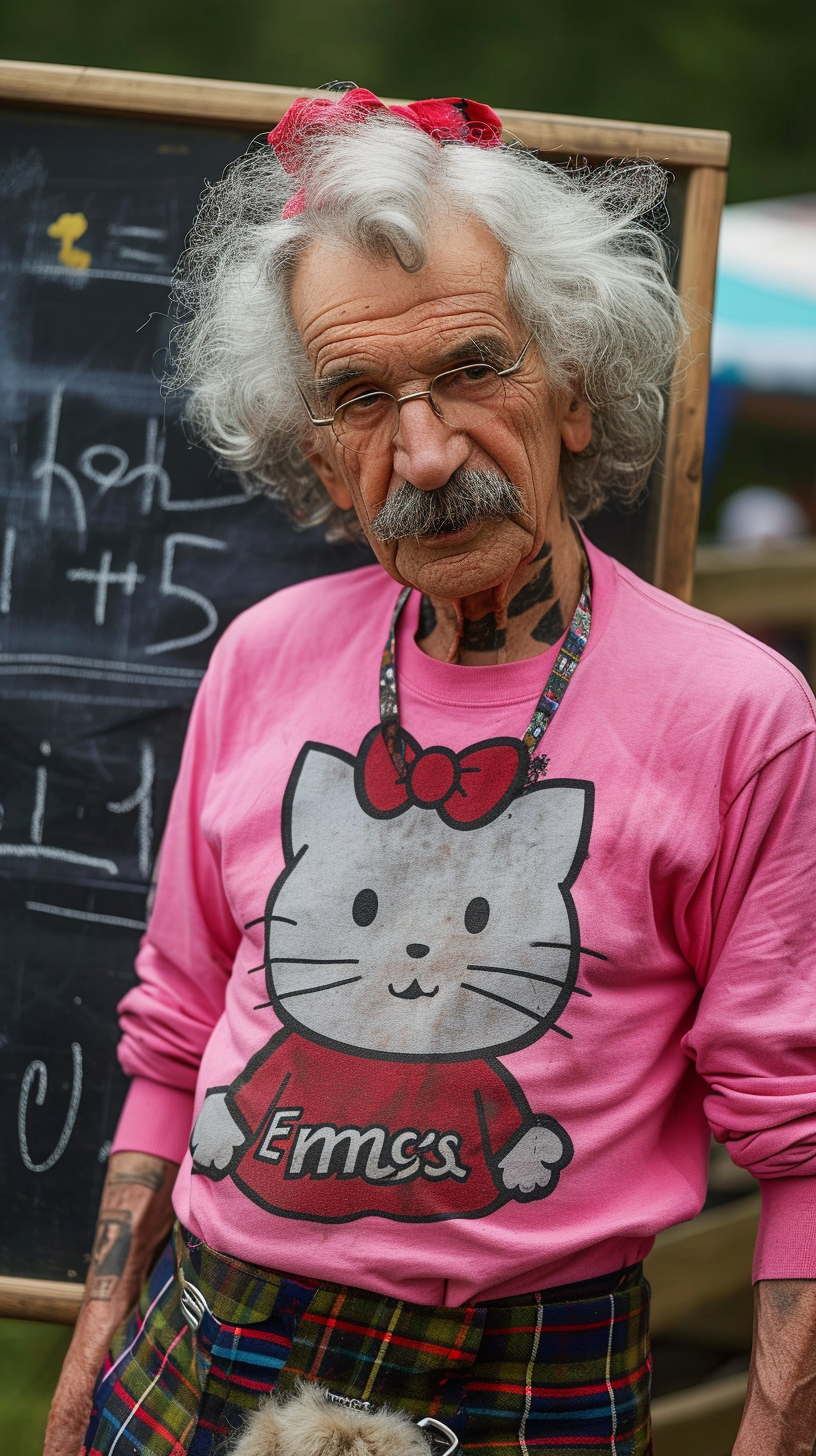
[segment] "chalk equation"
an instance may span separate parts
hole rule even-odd
[[[153,658],[194,648],[217,634],[220,613],[212,596],[192,583],[199,577],[213,578],[208,559],[231,549],[223,533],[161,529],[162,520],[215,511],[246,506],[250,498],[242,490],[175,497],[165,460],[167,433],[157,414],[144,420],[142,455],[134,462],[120,443],[100,441],[85,446],[67,462],[60,450],[60,432],[64,417],[66,387],[60,384],[46,399],[40,449],[18,488],[7,488],[8,504],[0,538],[0,620],[13,618],[19,586],[33,567],[40,573],[43,559],[41,536],[35,536],[26,554],[24,536],[46,529],[71,546],[76,560],[61,573],[68,588],[65,602],[69,619],[82,622],[85,609],[71,603],[87,602],[87,623],[98,629],[107,626],[114,602],[135,599],[132,622],[147,624],[156,613],[143,609],[155,601],[181,612],[188,627],[137,645],[136,653]],[[133,541],[140,541],[150,560],[144,563],[132,553]],[[23,609],[30,618],[33,605],[29,594]],[[119,508],[112,513],[106,508],[112,500]]]

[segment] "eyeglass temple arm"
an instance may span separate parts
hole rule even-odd
[[[497,371],[500,377],[504,377],[512,374],[518,371],[535,336],[532,332],[527,339],[521,352],[514,364],[502,370]]]
[[[333,421],[333,416],[328,418],[319,418],[314,415],[311,408],[307,397],[300,385],[296,381],[296,385],[311,423],[315,426],[324,427],[332,425]]]

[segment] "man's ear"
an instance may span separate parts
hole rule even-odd
[[[561,438],[564,445],[571,453],[578,453],[589,445],[592,433],[592,411],[587,401],[577,395],[569,395],[566,400],[561,422]]]
[[[349,510],[353,505],[352,497],[348,486],[338,470],[335,462],[332,457],[322,452],[315,452],[307,455],[306,459],[315,471],[335,505],[342,510]]]

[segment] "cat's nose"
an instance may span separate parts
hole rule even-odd
[[[409,943],[406,947],[407,954],[412,958],[418,959],[423,957],[429,953],[430,947],[421,943]]]

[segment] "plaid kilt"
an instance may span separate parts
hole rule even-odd
[[[339,1395],[399,1407],[414,1417],[436,1416],[457,1432],[464,1451],[492,1456],[546,1451],[554,1456],[592,1456],[603,1451],[622,1456],[650,1456],[649,1414],[648,1285],[639,1266],[619,1276],[572,1287],[584,1297],[560,1299],[559,1291],[456,1308],[416,1305],[345,1286],[316,1284],[253,1267],[214,1252],[177,1227],[141,1296],[137,1311],[118,1332],[96,1386],[92,1415],[81,1456],[223,1456],[247,1415],[272,1390],[287,1394],[299,1380],[315,1381]],[[182,1312],[182,1278],[199,1290],[208,1307],[194,1332]]]

